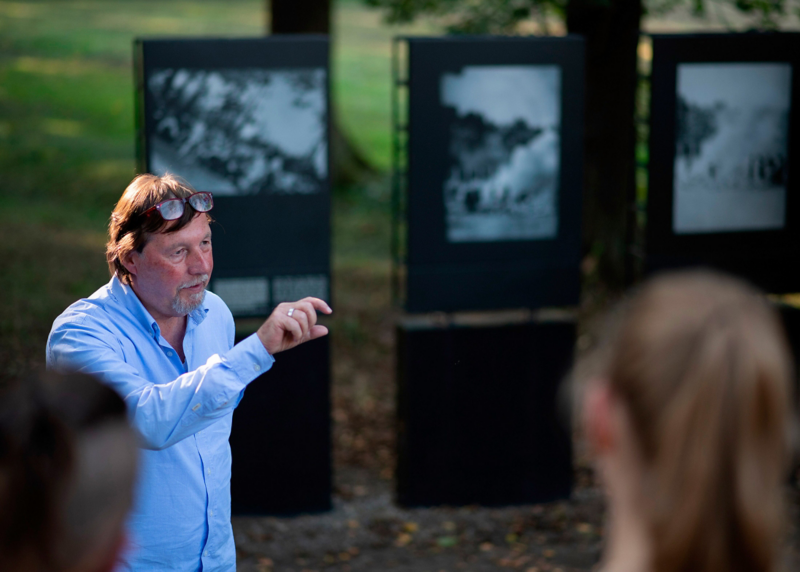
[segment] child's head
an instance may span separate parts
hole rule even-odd
[[[635,505],[647,527],[653,571],[659,572],[696,570],[759,571],[774,569],[776,540],[781,535],[781,483],[786,471],[791,403],[791,362],[778,318],[762,296],[737,280],[707,271],[664,275],[647,283],[622,305],[608,329],[600,333],[604,341],[588,362],[593,382],[588,384],[584,412],[588,437],[596,452],[614,504],[616,495]]]

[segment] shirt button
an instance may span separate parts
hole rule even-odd
[[[211,472],[210,468],[207,468],[206,472],[209,476],[211,473]]]
[[[209,516],[213,516],[213,510],[209,510]]]
[[[172,357],[173,356],[173,352],[169,351],[167,351],[167,355],[168,357]]]
[[[208,555],[208,551],[206,550],[203,552],[203,556],[207,557]]]
[[[261,366],[258,364],[254,364],[253,367],[254,371],[259,371],[261,370]]]

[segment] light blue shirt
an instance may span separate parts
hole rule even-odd
[[[88,298],[76,302],[55,320],[47,344],[47,368],[95,374],[125,398],[131,422],[142,438],[141,465],[135,503],[129,522],[130,549],[124,558],[123,569],[138,571],[234,571],[236,558],[230,515],[231,454],[228,441],[233,413],[249,383],[272,366],[274,360],[255,334],[234,346],[234,319],[221,298],[207,291],[203,305],[188,315],[183,347],[186,364],[162,336],[158,325],[131,289],[115,278]]]

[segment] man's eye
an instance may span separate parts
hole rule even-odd
[[[174,252],[174,256],[179,256],[183,254],[184,253],[184,249],[180,249]]]

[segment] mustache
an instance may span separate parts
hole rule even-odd
[[[179,288],[180,289],[188,288],[207,283],[209,279],[209,274],[203,274],[196,279],[190,282],[185,283],[180,285]]]

